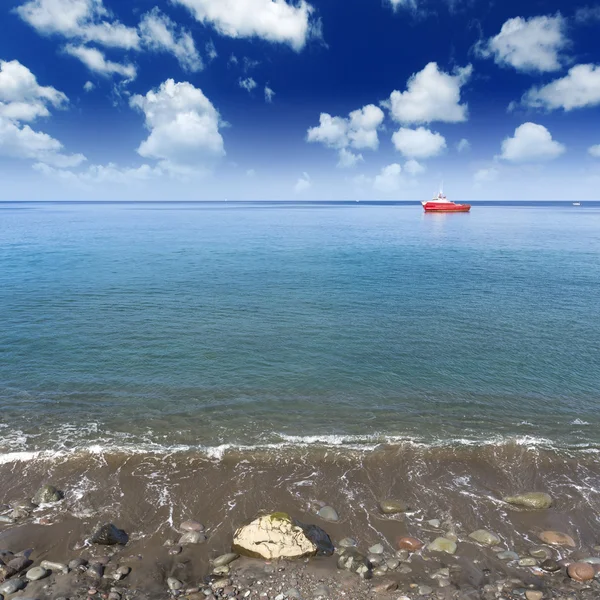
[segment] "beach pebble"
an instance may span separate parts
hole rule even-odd
[[[499,553],[498,552],[497,556],[500,560],[507,561],[512,561],[519,560],[519,556],[516,552],[508,551],[503,551]]]
[[[523,558],[518,561],[518,565],[522,567],[530,567],[537,566],[538,562],[536,558],[530,557],[527,557]]]
[[[386,560],[385,564],[387,565],[388,569],[393,570],[397,569],[400,564],[400,563],[399,559],[391,558]]]
[[[113,574],[113,578],[117,581],[119,581],[123,579],[131,572],[131,568],[127,566],[119,566]]]
[[[175,578],[171,577],[170,576],[167,580],[167,584],[170,590],[175,591],[179,590],[183,587],[183,583],[179,580]]]
[[[204,532],[205,528],[203,524],[193,520],[187,520],[182,522],[180,526],[180,531],[185,532]]]
[[[11,595],[24,588],[26,583],[21,579],[16,579],[11,579],[1,584],[0,585],[0,593],[6,595]]]
[[[330,594],[329,589],[324,585],[320,585],[315,588],[314,595],[315,598],[328,598]]]
[[[108,595],[107,600],[121,600],[121,594],[120,594],[117,592],[110,592]]]
[[[40,567],[35,567],[27,571],[26,576],[30,581],[36,581],[42,579],[48,575],[48,571],[43,567],[39,566]]]
[[[230,573],[230,569],[228,565],[220,565],[222,566],[218,566],[213,569],[212,573],[217,576],[224,576],[229,574]]]
[[[299,591],[295,588],[291,588],[284,592],[284,597],[291,599],[298,600],[302,600],[302,597]]]
[[[0,515],[0,523],[8,524],[12,524],[15,522],[15,518],[10,516],[4,515]]]
[[[179,545],[173,545],[169,548],[168,553],[170,555],[177,555],[181,553],[182,551],[182,547]]]
[[[408,550],[397,550],[394,554],[395,557],[402,562],[408,561],[410,554]]]
[[[219,556],[212,561],[212,563],[215,567],[224,566],[229,564],[239,558],[239,555],[235,553],[228,553]]]
[[[551,496],[545,493],[535,492],[520,494],[522,495],[504,497],[503,500],[508,503],[514,505],[532,509],[546,509],[551,507],[553,502]]]
[[[374,566],[378,566],[382,564],[384,560],[383,556],[379,554],[368,554],[366,558],[369,563]]]
[[[455,554],[457,547],[456,542],[455,542],[444,537],[438,537],[432,542],[428,546],[428,550],[435,552],[442,552],[450,554]]]
[[[542,592],[538,590],[528,590],[525,592],[525,596],[527,600],[542,600],[543,596],[543,592]]]
[[[56,562],[45,560],[40,563],[41,567],[48,570],[57,572],[68,573],[69,569],[67,565],[63,563]]]
[[[422,596],[430,595],[433,591],[434,590],[430,587],[425,585],[419,585],[417,589],[417,593]]]
[[[570,578],[580,582],[588,581],[594,579],[596,572],[593,566],[588,563],[582,562],[577,562],[569,565],[567,572]]]
[[[484,529],[480,529],[473,532],[468,537],[474,540],[483,545],[492,546],[499,544],[501,540],[498,536]]]
[[[91,542],[100,545],[126,545],[129,540],[128,534],[125,531],[118,528],[112,523],[107,523],[99,527],[94,533],[91,538]]]
[[[560,532],[552,531],[544,531],[538,536],[541,541],[545,543],[550,545],[561,546],[576,547],[576,544],[573,538],[566,534]]]
[[[369,548],[369,553],[374,554],[383,554],[384,552],[384,548],[382,544],[379,543],[374,545]]]
[[[338,542],[338,546],[342,548],[356,547],[357,546],[357,542],[355,539],[347,537],[348,538],[344,538]]]
[[[588,563],[594,565],[600,565],[600,558],[596,557],[589,557],[581,560],[580,562],[583,562]]]
[[[553,553],[551,549],[546,547],[540,546],[535,546],[530,548],[528,552],[530,556],[537,558],[541,560],[545,560],[553,557]]]
[[[382,565],[377,567],[372,571],[373,576],[377,577],[381,577],[387,573],[388,569],[386,565]]]
[[[100,579],[102,578],[104,571],[104,566],[98,563],[93,563],[88,565],[86,571],[86,575],[93,578]]]
[[[384,514],[394,514],[403,513],[409,510],[409,508],[407,504],[401,501],[390,499],[386,499],[379,502],[379,507],[380,511]]]
[[[335,509],[330,506],[324,506],[318,511],[317,515],[324,520],[332,522],[336,522],[339,520],[339,516]]]
[[[32,500],[33,503],[38,505],[42,504],[53,503],[60,501],[65,495],[55,487],[51,485],[45,485],[37,491]]]
[[[206,542],[207,538],[205,534],[200,532],[194,531],[189,531],[182,535],[178,543],[181,546],[193,544],[200,544]]]
[[[222,590],[231,585],[231,583],[232,583],[230,579],[221,579],[211,583],[211,587],[213,591]]]
[[[552,559],[547,559],[541,563],[540,567],[545,571],[548,572],[556,572],[560,570],[561,566],[558,561],[555,560],[551,558]]]
[[[69,569],[74,570],[84,566],[87,565],[87,560],[86,560],[82,558],[78,558],[70,561],[68,564]]]
[[[392,592],[398,589],[398,585],[395,581],[391,580],[384,580],[377,584],[373,588],[373,592],[379,594],[381,593]]]
[[[411,537],[400,537],[397,542],[397,547],[401,550],[406,550],[410,552],[414,552],[417,551],[423,547],[423,542],[415,538]]]
[[[432,520],[428,520],[427,522],[431,527],[439,529],[441,525],[441,523],[439,519],[430,519]]]

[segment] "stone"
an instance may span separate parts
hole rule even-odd
[[[187,520],[182,522],[180,526],[180,531],[185,532],[189,532],[193,531],[198,532],[204,532],[205,530],[204,525],[194,520]]]
[[[37,491],[32,500],[32,502],[38,505],[58,502],[64,498],[64,494],[55,487],[51,485],[45,485]]]
[[[179,545],[174,545],[169,548],[168,553],[170,555],[177,555],[181,553],[182,551],[182,547]]]
[[[419,585],[417,589],[417,593],[422,596],[430,595],[433,591],[434,590],[430,587],[425,585]]]
[[[220,556],[216,558],[212,561],[213,566],[216,567],[224,566],[228,565],[239,558],[239,555],[235,553],[228,553]]]
[[[34,563],[26,556],[16,556],[7,562],[6,566],[13,574],[17,574],[26,569]]]
[[[583,559],[579,562],[585,562],[594,565],[600,565],[600,558],[596,557],[588,557]]]
[[[237,530],[234,535],[232,550],[238,554],[255,558],[263,558],[269,560],[281,558],[298,558],[319,555],[332,555],[334,550],[333,545],[328,535],[321,529],[313,525],[305,525],[293,519],[285,513],[272,513],[258,518]]]
[[[530,548],[528,554],[533,557],[541,560],[545,560],[553,557],[553,553],[551,549],[541,546],[535,546]]]
[[[392,592],[398,589],[398,585],[395,581],[391,580],[384,580],[374,586],[373,587],[373,591],[378,594],[381,593]]]
[[[552,559],[546,559],[546,560],[542,562],[540,566],[544,571],[549,572],[556,572],[560,570],[561,569],[561,565],[556,560]]]
[[[423,542],[415,538],[411,537],[400,537],[397,542],[397,547],[401,550],[407,550],[410,552],[415,552],[419,550],[423,547]]]
[[[124,530],[118,529],[114,524],[108,523],[99,527],[94,533],[91,538],[91,542],[100,545],[126,545],[129,540],[128,534]]]
[[[183,583],[179,580],[175,578],[171,577],[170,577],[168,578],[167,579],[167,584],[170,590],[175,591],[179,590],[183,587]]]
[[[441,527],[441,523],[439,519],[432,519],[427,521],[427,523],[432,527],[438,529]]]
[[[401,562],[397,559],[391,558],[386,560],[385,564],[387,565],[388,569],[393,570],[397,569]]]
[[[383,545],[379,543],[369,548],[369,553],[376,554],[382,554],[384,553],[384,549]]]
[[[444,537],[438,537],[432,542],[427,546],[428,550],[435,552],[444,552],[450,554],[455,554],[457,547],[457,543]]]
[[[534,492],[533,492],[520,495],[504,497],[503,500],[508,503],[513,505],[531,509],[546,509],[551,507],[553,502],[551,496],[546,493]]]
[[[484,529],[480,529],[473,532],[468,537],[483,545],[492,546],[499,544],[501,540],[498,536]]]
[[[401,501],[390,499],[386,499],[379,502],[380,511],[384,514],[388,515],[402,513],[406,512],[410,509],[407,504]]]
[[[381,555],[377,554],[373,554],[369,553],[371,554],[367,554],[367,561],[373,566],[377,566],[381,565],[384,561],[384,557]]]
[[[15,518],[10,516],[4,515],[0,515],[0,523],[7,524],[11,524],[15,523]]]
[[[197,531],[189,531],[184,533],[179,540],[178,545],[182,546],[189,545],[200,544],[206,542],[207,538],[205,534]]]
[[[514,561],[519,560],[519,556],[516,552],[510,551],[503,551],[497,554],[498,559],[505,561]]]
[[[85,572],[87,576],[91,577],[95,579],[102,579],[104,572],[104,566],[98,563],[90,563],[87,567]]]
[[[567,573],[571,579],[581,582],[588,581],[594,579],[596,572],[594,568],[591,564],[584,562],[576,562],[569,565],[567,569]]]
[[[343,553],[339,556],[337,563],[338,568],[344,570],[355,572],[357,568],[361,565],[367,565],[366,557],[359,552],[359,551],[354,548],[349,548]]]
[[[228,565],[221,565],[223,566],[218,566],[213,569],[212,573],[216,576],[224,576],[229,575],[230,571],[230,569]]]
[[[16,579],[12,579],[1,584],[0,587],[0,593],[6,595],[11,595],[24,588],[26,583],[21,579]]]
[[[315,588],[314,595],[315,598],[328,598],[330,594],[329,589],[324,585],[320,585]]]
[[[408,550],[402,549],[401,550],[397,550],[394,554],[395,557],[402,562],[408,561],[410,556],[410,554]]]
[[[339,516],[335,509],[330,506],[324,506],[316,513],[321,519],[332,522],[336,522],[339,520]]]
[[[40,567],[35,567],[27,571],[26,578],[31,581],[36,581],[42,579],[48,575],[48,571],[43,567],[39,566]]]
[[[67,565],[63,563],[55,562],[46,560],[42,560],[40,564],[41,567],[48,570],[57,572],[61,572],[65,574],[68,573],[69,569]]]
[[[68,564],[69,569],[74,570],[79,568],[80,567],[87,565],[87,560],[86,560],[82,558],[78,558],[70,561]]]
[[[566,546],[574,548],[576,544],[573,538],[566,534],[560,532],[552,531],[544,531],[538,536],[541,541],[547,544],[557,546]]]
[[[538,560],[532,557],[526,557],[519,560],[518,565],[522,567],[533,567],[538,565]]]
[[[295,588],[291,588],[284,592],[284,597],[290,599],[298,600],[302,600],[302,597],[299,591]]]
[[[342,548],[356,547],[357,546],[357,542],[355,539],[346,537],[348,538],[344,538],[338,542],[338,546]]]
[[[388,570],[386,566],[384,564],[373,569],[372,574],[373,572],[373,576],[378,577],[384,576],[387,572]]]
[[[538,590],[528,590],[525,592],[525,596],[527,600],[542,600],[543,596],[543,592],[542,592]]]

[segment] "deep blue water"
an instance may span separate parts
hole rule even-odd
[[[567,203],[544,205],[476,205],[470,214],[424,215],[418,206],[401,204],[223,204],[0,204],[0,453],[88,444],[162,446],[276,443],[314,436],[329,440],[412,439],[427,441],[488,440],[529,437],[559,445],[600,444],[600,203],[575,207]]]

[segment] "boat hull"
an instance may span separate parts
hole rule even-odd
[[[430,213],[438,213],[445,212],[443,213],[456,212],[469,212],[471,208],[471,205],[463,204],[465,205],[450,205],[452,206],[428,205],[427,204],[423,206],[425,212]]]

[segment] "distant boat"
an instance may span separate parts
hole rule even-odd
[[[579,202],[575,202],[574,201],[573,206],[581,206],[581,203]]]
[[[422,202],[423,207],[426,212],[469,212],[471,208],[471,205],[465,204],[459,204],[449,201],[445,195],[440,191],[437,196],[430,201],[426,201]]]

